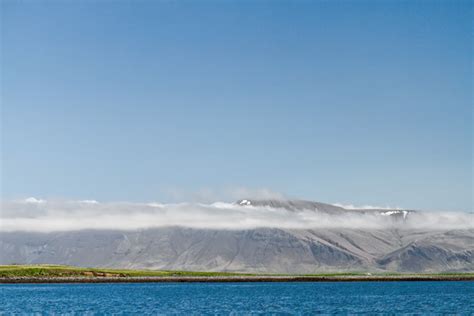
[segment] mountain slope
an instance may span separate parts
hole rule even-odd
[[[52,263],[82,266],[210,271],[235,271],[289,273],[313,273],[325,271],[382,271],[421,272],[462,271],[473,270],[474,230],[420,233],[412,231],[309,230],[287,230],[272,228],[265,228],[238,231],[232,230],[210,230],[173,227],[134,231],[91,231],[85,230],[73,232],[39,233],[12,232],[0,234],[0,264],[25,263]],[[452,242],[438,242],[449,238]]]

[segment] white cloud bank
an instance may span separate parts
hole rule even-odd
[[[364,205],[358,206],[351,204],[335,203],[332,205],[344,208],[350,210],[358,210],[362,209],[369,210],[402,210],[402,208],[397,206],[398,207],[384,206]]]
[[[270,227],[300,229],[337,228],[368,229],[382,229],[390,227],[399,227],[423,229],[459,229],[474,228],[474,217],[472,213],[447,212],[422,212],[410,213],[405,222],[395,220],[389,216],[382,216],[377,212],[371,212],[363,213],[355,211],[339,214],[329,214],[313,210],[291,211],[279,208],[236,205],[232,203],[217,202],[209,204],[195,203],[164,204],[158,203],[137,203],[119,202],[101,203],[94,200],[71,201],[61,200],[49,201],[31,198],[25,200],[7,201],[1,202],[0,223],[0,231],[6,232],[17,231],[30,231],[43,232],[94,229],[134,230],[170,226],[180,226],[196,228],[227,229],[247,229],[259,227]]]

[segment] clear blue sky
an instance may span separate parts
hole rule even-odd
[[[424,209],[472,210],[472,24],[472,6],[469,1],[343,1],[75,1],[5,1],[1,2],[2,32],[2,194],[7,199],[27,196],[130,201],[167,201],[169,190],[195,191],[228,187],[266,188],[295,197],[330,202],[400,206]]]

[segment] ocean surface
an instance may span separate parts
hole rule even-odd
[[[0,284],[0,310],[2,314],[32,313],[53,314],[101,314],[105,313],[134,314],[257,314],[267,313],[282,314],[347,313],[440,313],[474,314],[474,282],[345,282],[327,283],[147,283],[91,284]]]

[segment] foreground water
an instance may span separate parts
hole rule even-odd
[[[116,284],[0,284],[0,311],[7,314],[16,313],[63,313],[92,314],[98,313],[171,314],[175,313],[216,314],[282,313],[304,314],[323,313],[448,313],[469,314],[474,313],[474,282],[376,282],[296,283],[138,283]]]

